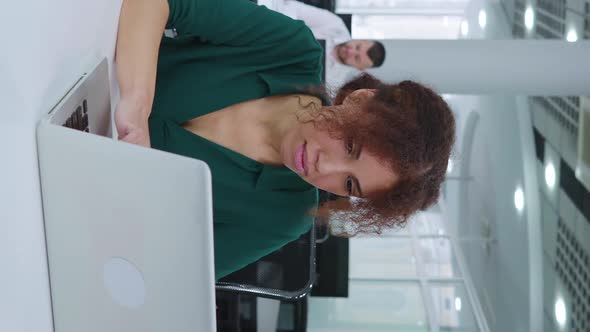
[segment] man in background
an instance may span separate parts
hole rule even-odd
[[[304,21],[318,40],[326,40],[326,61],[325,65],[326,77],[326,84],[329,90],[335,91],[353,77],[368,68],[381,66],[385,58],[385,50],[382,43],[372,40],[353,40],[349,31],[342,19],[332,12],[293,0],[273,0],[269,5],[262,0],[257,3],[267,5],[271,8],[292,18]]]

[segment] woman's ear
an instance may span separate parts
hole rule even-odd
[[[369,98],[373,97],[376,93],[377,89],[357,89],[349,94],[343,101],[343,104],[355,103],[359,103],[363,102]]]

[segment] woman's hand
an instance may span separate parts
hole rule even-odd
[[[148,125],[149,109],[138,98],[130,97],[122,97],[116,109],[115,118],[115,122],[119,140],[126,142],[143,146],[150,148],[149,126]]]

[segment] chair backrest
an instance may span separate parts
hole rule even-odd
[[[348,32],[352,34],[352,14],[337,14],[337,16],[339,16],[341,18],[345,25],[348,30]]]
[[[318,43],[319,43],[323,50],[321,59],[322,67],[321,77],[322,83],[325,83],[326,81],[326,56],[325,58],[326,52],[326,41],[321,39],[317,39]]]
[[[307,295],[311,290],[315,277],[315,231],[313,226],[310,231],[304,234],[298,239],[286,245],[280,249],[241,269],[219,280],[216,285],[216,291],[231,292],[287,301],[296,301]]]
[[[301,2],[320,8],[325,9],[331,12],[335,12],[336,6],[336,0],[300,0]]]

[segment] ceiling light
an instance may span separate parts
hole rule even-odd
[[[566,36],[568,42],[576,42],[578,39],[577,33],[575,29],[571,28],[567,34],[567,38]]]
[[[546,183],[549,189],[551,190],[555,187],[556,179],[556,173],[555,168],[552,162],[550,162],[546,165],[545,170],[545,177]]]
[[[455,308],[457,312],[461,311],[462,307],[462,302],[460,297],[456,297],[455,300]]]
[[[449,159],[448,162],[447,170],[447,174],[449,174],[453,171],[454,167],[454,163],[452,159]]]
[[[527,7],[526,11],[525,9],[524,19],[525,27],[529,30],[531,30],[533,28],[534,22],[534,13],[532,8],[531,7]]]
[[[520,188],[517,188],[514,194],[514,202],[516,209],[520,212],[523,210],[524,206],[524,194],[523,190],[519,187]]]
[[[479,11],[478,20],[479,24],[482,29],[486,27],[487,21],[487,16],[486,11],[482,9],[482,10]]]
[[[566,322],[567,315],[566,308],[565,304],[562,298],[558,298],[556,302],[555,303],[555,316],[556,320],[560,326],[560,327],[564,327]]]
[[[468,34],[469,30],[469,26],[467,21],[462,21],[460,26],[461,32],[462,35],[465,36]]]

